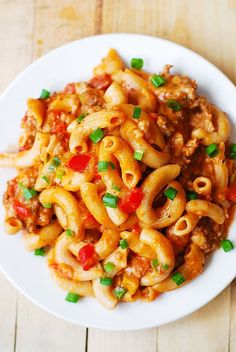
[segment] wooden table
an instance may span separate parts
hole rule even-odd
[[[2,91],[15,76],[19,72],[35,59],[50,50],[72,40],[99,33],[120,32],[132,32],[148,34],[169,39],[192,49],[216,64],[232,81],[236,82],[236,0],[53,0],[0,0],[0,90]],[[75,352],[87,351],[92,352],[155,352],[221,352],[236,351],[236,281],[213,301],[197,312],[182,320],[159,328],[143,331],[126,333],[101,331],[76,326],[53,317],[34,305],[17,292],[0,273],[0,352],[7,352],[62,352],[66,351]]]

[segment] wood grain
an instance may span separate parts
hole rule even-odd
[[[230,317],[229,313],[230,305],[230,288],[227,288],[225,291],[206,306],[190,316],[177,322],[164,326],[159,328],[158,341],[158,352],[190,352],[188,351],[195,352],[228,352],[228,343],[230,323]]]
[[[22,296],[19,297],[17,326],[16,343],[16,352],[26,352],[58,351],[83,352],[85,351],[86,337],[86,329],[64,321],[55,317],[36,306],[27,300]]]
[[[236,83],[236,47],[235,43],[236,31],[236,0],[88,0],[23,0],[0,0],[0,92],[13,79],[16,74],[33,60],[54,48],[75,39],[99,33],[122,32],[131,32],[148,34],[165,38],[174,41],[190,48],[202,55],[215,64]],[[86,329],[61,321],[38,308],[20,295],[18,303],[16,290],[0,275],[0,351],[7,352],[45,352],[58,351],[121,352],[196,352],[236,352],[236,282],[213,301],[197,312],[179,321],[159,328],[136,332],[107,332],[93,329],[89,329],[87,338]]]
[[[96,351],[103,352],[128,352],[132,351],[139,352],[155,352],[157,344],[157,335],[156,333],[157,329],[151,329],[142,331],[130,332],[113,332],[91,329],[89,329],[88,342],[88,352],[92,352]]]

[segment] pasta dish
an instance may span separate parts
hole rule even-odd
[[[112,309],[120,302],[132,302],[137,300],[154,301],[161,293],[183,287],[203,272],[206,257],[220,247],[226,252],[232,251],[235,245],[226,237],[236,201],[236,176],[234,160],[236,156],[236,144],[229,144],[230,125],[226,114],[208,101],[205,97],[198,94],[196,81],[186,76],[171,73],[171,65],[165,65],[160,73],[150,74],[143,70],[144,62],[143,58],[132,58],[130,65],[126,66],[116,51],[112,48],[99,65],[94,68],[93,77],[87,82],[68,83],[63,91],[51,93],[47,89],[43,89],[39,98],[28,98],[27,110],[21,124],[23,131],[19,140],[19,152],[0,154],[0,166],[17,168],[19,175],[8,182],[3,201],[6,214],[4,225],[7,233],[15,234],[22,229],[24,246],[38,256],[47,256],[49,270],[56,283],[67,292],[66,301],[75,303],[83,296],[94,296],[105,308]]]

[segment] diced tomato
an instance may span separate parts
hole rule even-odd
[[[70,83],[65,87],[64,92],[67,94],[74,94],[76,91],[75,83]]]
[[[56,111],[54,113],[54,118],[52,122],[52,134],[55,134],[59,140],[60,140],[63,147],[65,148],[68,146],[69,136],[69,135],[67,131],[67,126],[65,122],[61,120],[61,113]]]
[[[150,112],[149,115],[156,121],[158,117],[158,114],[156,113]]]
[[[236,183],[235,183],[228,188],[227,197],[228,200],[234,203],[236,203]]]
[[[75,171],[79,172],[83,172],[86,168],[87,167],[89,162],[91,158],[91,155],[85,154],[79,154],[81,155],[76,155],[71,158],[68,162],[68,166]]]
[[[136,234],[140,234],[141,230],[140,226],[137,224],[136,224],[132,227],[131,231]]]
[[[91,228],[89,227],[97,227],[95,228],[99,227],[100,224],[97,221],[93,216],[91,213],[88,213],[85,218],[85,228],[87,227]]]
[[[112,81],[112,80],[109,74],[101,74],[103,75],[99,75],[92,78],[89,83],[93,88],[105,90],[106,89],[111,85]]]
[[[92,243],[90,243],[80,249],[78,254],[80,263],[83,269],[83,270],[87,271],[88,270],[98,262],[98,255],[95,250],[95,248]]]
[[[16,213],[19,218],[19,219],[23,220],[27,220],[26,219],[30,214],[30,210],[23,204],[17,200],[15,200],[13,204],[13,207]]]
[[[93,180],[96,181],[101,180],[101,176],[97,171],[94,175]]]
[[[127,196],[119,201],[119,208],[124,212],[128,214],[135,212],[136,210],[140,205],[143,199],[143,194],[142,190],[138,188],[134,188],[128,192]]]

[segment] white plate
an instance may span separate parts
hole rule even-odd
[[[51,91],[62,89],[69,82],[84,80],[91,78],[92,68],[98,63],[111,47],[117,49],[128,65],[132,57],[143,57],[145,64],[144,68],[152,72],[159,72],[166,63],[174,65],[176,72],[186,74],[195,79],[199,87],[199,91],[227,113],[230,118],[232,128],[236,121],[236,89],[230,80],[213,65],[198,55],[187,49],[171,42],[161,39],[141,35],[127,34],[110,34],[87,38],[68,44],[53,51],[36,61],[15,79],[2,96],[0,102],[1,129],[0,150],[4,151],[16,143],[19,133],[20,121],[26,109],[26,101],[28,97],[38,97],[43,87]],[[107,311],[93,299],[85,298],[77,304],[67,303],[64,299],[66,293],[55,286],[48,272],[45,258],[37,257],[25,251],[22,244],[20,235],[12,236],[1,233],[0,238],[0,266],[7,277],[22,293],[35,303],[57,316],[75,323],[91,327],[114,330],[130,330],[148,328],[171,322],[195,311],[211,300],[223,290],[234,278],[236,274],[236,249],[226,254],[221,249],[212,255],[202,275],[187,286],[166,294],[161,295],[157,300],[151,303],[138,302],[127,304],[121,304],[113,311]],[[5,189],[7,180],[15,174],[12,170],[1,170],[0,187],[1,197]],[[231,228],[229,237],[236,243],[236,222]],[[3,207],[1,207],[0,216],[1,224],[3,219]],[[235,128],[234,135],[236,141]]]

